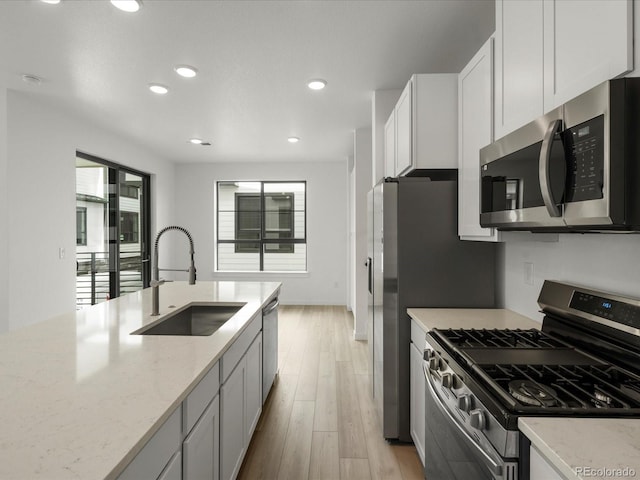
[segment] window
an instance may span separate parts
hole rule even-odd
[[[306,182],[217,182],[217,271],[306,271]]]
[[[137,212],[120,211],[120,239],[121,243],[139,243],[139,216]]]
[[[81,246],[87,246],[87,207],[76,207],[76,234],[77,240],[76,245]]]

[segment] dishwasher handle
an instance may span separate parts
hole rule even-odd
[[[279,300],[280,299],[276,298],[266,306],[263,310],[263,315],[268,315],[278,308],[279,306]]]

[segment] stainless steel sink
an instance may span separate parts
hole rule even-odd
[[[205,305],[193,305],[171,314],[159,321],[144,327],[131,333],[137,335],[164,335],[187,336],[207,336],[212,334],[217,330],[246,304],[244,303],[223,303],[225,304]]]

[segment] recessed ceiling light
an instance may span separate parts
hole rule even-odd
[[[142,4],[142,0],[111,0],[112,5],[121,10],[127,12],[132,13],[136,12],[141,8]]]
[[[24,82],[30,84],[34,85],[38,85],[41,84],[42,80],[41,78],[35,75],[29,74],[23,74],[21,77]]]
[[[321,90],[325,88],[327,84],[326,80],[320,79],[311,79],[307,84],[308,87],[313,90]]]
[[[154,93],[161,95],[168,93],[168,89],[166,86],[159,84],[149,84],[149,90],[150,90]]]
[[[173,69],[177,72],[176,73],[183,77],[190,78],[195,77],[197,74],[197,69],[191,66],[185,65],[178,65]]]
[[[199,145],[203,144],[203,140],[202,140],[198,138],[192,138],[188,141],[193,144]]]
[[[291,143],[298,143],[300,139],[298,137],[290,136],[292,137],[288,137],[288,142]]]
[[[40,0],[44,3],[51,4],[59,4],[61,0]]]

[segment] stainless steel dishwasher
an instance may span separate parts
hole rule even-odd
[[[277,374],[278,366],[278,310],[279,302],[277,297],[262,310],[263,332],[263,404],[265,402]]]

